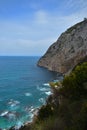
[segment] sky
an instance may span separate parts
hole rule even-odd
[[[46,51],[50,45],[56,41],[61,34],[63,32],[68,28],[76,23],[82,21],[86,16],[87,18],[87,0],[0,0],[0,56],[42,56]]]

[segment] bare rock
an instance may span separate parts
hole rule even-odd
[[[81,62],[85,60],[86,62],[87,60],[87,21],[85,18],[84,21],[80,22],[68,29],[63,33],[61,35],[56,42],[51,45],[47,51],[44,56],[42,56],[38,62],[38,66],[44,67],[52,71],[61,72],[59,73],[65,74],[70,73],[75,66]]]

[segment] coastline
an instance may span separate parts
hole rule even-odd
[[[32,113],[33,113],[33,116],[31,121],[27,121],[20,126],[13,126],[10,128],[5,130],[22,130],[23,128],[31,126],[35,119],[37,118],[38,114],[38,113],[40,109],[43,105],[47,105],[45,104],[44,104],[39,107],[34,109]],[[49,95],[46,100],[48,99],[50,95]]]
[[[55,127],[55,122],[57,120],[56,128],[63,128],[63,129],[67,127],[73,128],[72,119],[74,123],[74,128],[78,128],[76,130],[79,128],[79,118],[81,122],[82,120],[82,124],[81,129],[82,130],[82,128],[86,128],[86,123],[87,122],[83,123],[85,117],[85,121],[87,121],[87,116],[85,116],[85,112],[87,112],[87,92],[87,62],[81,65],[77,66],[70,74],[69,76],[64,77],[63,81],[52,83],[54,82],[51,82],[49,83],[51,87],[52,93],[53,91],[52,95],[49,95],[46,101],[46,104],[41,106],[36,113],[37,114],[36,116],[34,115],[35,118],[33,118],[32,122],[26,122],[23,127],[22,125],[19,129],[12,128],[8,130],[38,130],[38,127],[43,128],[42,130],[44,130],[44,124],[45,126],[46,124],[45,128],[48,130],[47,127],[50,130],[50,126],[49,128],[50,124],[52,128]],[[82,91],[81,90],[78,85],[78,80],[81,85]],[[75,85],[72,83],[73,79],[74,78],[74,82],[76,87],[74,89],[73,85]],[[61,118],[62,124],[61,126],[60,122],[58,125],[58,122]],[[81,81],[77,79],[79,79],[79,74],[81,77]],[[74,107],[74,112],[72,108]],[[79,117],[80,113],[81,115],[81,117]],[[75,76],[77,77],[75,79],[74,75]],[[76,120],[77,122],[77,127],[76,124]],[[77,113],[78,110],[79,115]],[[68,122],[65,121],[69,120],[68,121]],[[69,85],[68,82],[70,83]],[[73,118],[74,115],[74,120]],[[48,120],[48,125],[47,123]],[[36,127],[35,125],[36,122]],[[67,87],[67,83],[68,85]],[[83,86],[84,84],[84,88]],[[72,92],[71,90],[72,88]],[[77,92],[79,91],[79,93]],[[73,107],[71,107],[72,105]],[[79,111],[78,109],[79,107]],[[53,119],[52,117],[53,115]],[[55,120],[54,119],[55,116]],[[71,116],[71,120],[70,118]],[[42,120],[42,124],[41,122]],[[78,88],[78,91],[77,90]],[[49,118],[50,117],[52,118]]]
[[[2,87],[0,93],[0,109],[1,107],[0,116],[0,129],[4,130],[5,129],[9,129],[13,126],[23,124],[27,122],[27,121],[31,122],[32,115],[31,111],[34,107],[34,109],[42,105],[45,100],[48,96],[50,89],[51,88],[47,86],[49,81],[54,81],[52,80],[57,79],[57,77],[56,73],[51,72],[45,69],[40,68],[36,66],[36,65],[38,58],[32,58],[32,56],[29,60],[29,57],[25,58],[15,57],[1,57],[2,66],[6,67],[5,68],[4,70],[1,69],[1,65],[0,67],[1,71],[1,81]],[[6,87],[8,86],[8,91],[7,91]],[[1,91],[4,90],[4,92]],[[33,72],[32,70],[33,68]],[[12,85],[12,89],[11,87]],[[6,96],[6,100],[5,98]],[[2,102],[1,100],[2,98]]]
[[[40,110],[42,106],[46,106],[47,104],[48,101],[49,103],[49,98],[52,97],[53,99],[54,93],[53,89],[50,84],[49,82],[50,92],[51,93],[49,93],[47,98],[45,100],[45,104],[43,104],[37,108],[34,109],[32,113],[33,113],[33,116],[31,121],[26,121],[23,125],[19,126],[21,127],[13,126],[7,130],[22,130],[26,128],[27,127],[31,127],[32,123],[34,123],[38,116],[39,110]],[[61,76],[62,76],[61,80],[55,80],[53,81],[56,82],[58,81],[58,82],[62,80],[63,78],[62,74]]]

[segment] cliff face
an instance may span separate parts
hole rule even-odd
[[[65,31],[65,32],[61,34],[61,35],[56,42],[51,45],[43,57],[42,56],[38,62],[38,65],[42,67],[44,67],[52,71],[60,72],[61,73],[65,74],[71,72],[71,71],[76,65],[85,60],[86,62],[87,60],[87,19],[85,19],[85,20],[79,23],[78,23]]]

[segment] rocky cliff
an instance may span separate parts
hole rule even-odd
[[[52,71],[60,72],[61,73],[65,74],[71,72],[71,71],[76,65],[85,60],[86,62],[87,60],[87,19],[83,19],[85,20],[73,26],[68,29],[63,33],[61,35],[56,42],[51,45],[47,51],[44,56],[42,56],[38,62],[38,65],[42,67],[44,67]]]

